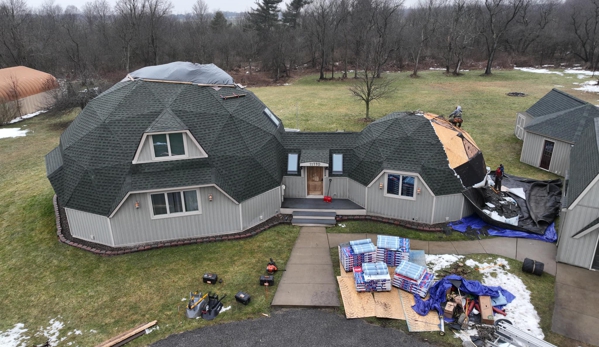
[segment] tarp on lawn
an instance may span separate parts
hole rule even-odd
[[[560,179],[543,181],[508,175],[504,175],[502,186],[510,190],[501,192],[516,201],[517,206],[506,206],[501,199],[499,195],[492,191],[490,187],[474,188],[469,188],[463,191],[463,195],[468,199],[473,206],[477,215],[487,223],[501,228],[521,231],[541,235],[545,234],[547,228],[559,214],[560,207],[562,182]],[[519,216],[517,226],[493,219],[482,210],[489,210],[489,206],[497,206],[504,210],[499,212],[511,213],[508,217]],[[514,211],[505,211],[509,207]],[[489,178],[494,179],[492,174]]]
[[[446,301],[447,290],[452,287],[452,280],[456,281],[457,280],[462,282],[459,289],[462,294],[471,294],[477,296],[484,295],[496,298],[502,295],[508,303],[512,302],[515,298],[513,294],[501,287],[494,287],[482,285],[479,281],[468,280],[456,275],[450,275],[443,278],[433,285],[429,290],[429,299],[425,301],[421,299],[418,295],[414,295],[415,303],[412,307],[415,312],[422,316],[424,316],[428,314],[430,310],[436,310],[441,316],[444,313],[441,304]]]
[[[462,233],[470,234],[470,231],[476,231],[476,234],[487,234],[492,236],[496,236],[518,238],[523,238],[543,241],[553,243],[557,241],[557,234],[554,223],[552,223],[546,228],[545,233],[541,235],[509,229],[502,228],[498,226],[491,225],[487,223],[475,214],[465,217],[458,221],[447,223],[452,229]]]

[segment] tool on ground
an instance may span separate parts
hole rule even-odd
[[[207,304],[205,300],[208,295],[208,293],[202,296],[202,293],[197,292],[191,293],[190,291],[190,299],[186,308],[186,316],[191,319],[196,318],[200,316],[201,312],[206,305]]]
[[[531,347],[556,347],[555,345],[540,339],[526,332],[516,328],[508,319],[500,319],[495,322],[495,334],[497,337],[495,341],[488,341],[490,346],[499,346],[501,342],[514,343],[524,346]]]
[[[331,185],[332,180],[333,179],[329,178],[329,183],[327,191],[327,195],[325,197],[324,195],[323,201],[329,203],[333,202],[332,201],[332,197],[330,196],[329,196]]]
[[[260,285],[263,286],[270,286],[274,285],[274,276],[270,275],[261,275],[260,278]]]
[[[278,272],[278,268],[276,264],[272,258],[270,258],[270,260],[268,264],[267,265],[266,270],[269,275],[273,275],[277,270]]]
[[[440,323],[440,333],[438,333],[442,336],[446,335],[445,334],[444,323],[444,317],[443,315],[439,315]]]
[[[236,301],[244,305],[248,305],[251,299],[251,296],[247,293],[240,291],[235,296]]]
[[[204,309],[201,312],[201,317],[206,320],[211,320],[215,318],[220,312],[223,306],[222,301],[227,295],[226,294],[220,298],[217,294],[213,295],[208,295],[208,302]]]
[[[216,284],[216,283],[218,279],[218,275],[214,273],[205,273],[203,276],[203,282],[209,284]]]

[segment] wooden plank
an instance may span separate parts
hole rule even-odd
[[[136,327],[105,341],[95,347],[109,347],[120,346],[136,337],[141,336],[145,334],[145,330],[155,325],[158,322],[155,320],[148,323],[142,324]]]
[[[399,319],[406,320],[399,295],[399,289],[392,287],[390,292],[374,292],[375,310],[375,317],[380,318]]]
[[[415,312],[412,308],[415,302],[413,294],[403,290],[399,290],[400,298],[409,332],[439,331],[440,331],[440,320],[437,311],[433,309],[425,316],[421,316]]]
[[[338,281],[347,319],[357,318],[374,317],[375,315],[375,302],[372,294],[368,292],[359,293],[356,291],[353,278],[337,276],[337,281]]]

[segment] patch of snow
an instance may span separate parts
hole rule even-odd
[[[595,72],[586,70],[583,70],[579,68],[580,69],[565,69],[564,72],[566,74],[575,74],[579,76],[591,76],[595,75]],[[585,78],[583,77],[578,77],[581,78]]]
[[[498,317],[510,320],[516,328],[529,333],[540,339],[544,339],[544,335],[540,325],[540,318],[531,302],[531,294],[519,277],[507,272],[509,266],[506,260],[502,258],[497,258],[495,262],[489,263],[480,263],[470,259],[466,261],[466,265],[478,269],[483,275],[482,284],[489,286],[500,286],[515,295],[515,299],[504,307],[506,313],[506,317],[500,316]]]
[[[187,301],[187,298],[182,298],[181,301],[184,302],[182,301]]]
[[[30,131],[28,129],[22,130],[20,129],[22,128],[2,128],[4,129],[0,129],[0,139],[5,138],[14,138],[19,137],[26,136],[26,133]]]
[[[582,87],[578,88],[574,88],[574,90],[580,90],[585,92],[598,93],[599,93],[599,85],[597,85],[597,81],[589,81],[579,84]]]
[[[338,225],[343,228],[347,227],[346,226],[346,224],[340,223]]]
[[[30,338],[21,335],[28,330],[24,328],[24,323],[17,323],[13,328],[3,332],[0,330],[0,346],[11,347],[25,347],[24,341]]]
[[[554,88],[562,88],[565,86],[561,85],[554,85]]]
[[[221,308],[222,309],[218,312],[221,313],[227,311],[231,309],[231,306],[227,306],[229,307],[225,307]]]
[[[26,119],[32,118],[40,114],[47,112],[47,110],[42,110],[19,117],[18,117],[10,121],[9,124],[17,123]]]
[[[89,332],[92,333],[97,333],[97,331],[93,329],[90,329]]]
[[[465,257],[461,255],[451,255],[447,254],[441,255],[432,255],[426,254],[426,262],[428,269],[434,273],[447,267]]]
[[[525,72],[537,73],[546,74],[556,74],[562,76],[563,76],[563,73],[561,72],[555,71],[551,71],[547,69],[529,68],[524,68],[514,67],[515,70],[519,70]]]
[[[82,331],[76,329],[73,331],[75,334],[76,335],[82,335]]]
[[[148,334],[154,331],[155,330],[159,330],[159,326],[157,325],[151,328],[145,329],[145,333]],[[197,318],[199,318],[198,316]]]
[[[284,83],[283,86],[289,86],[292,84],[288,83]]]
[[[47,339],[50,345],[56,345],[59,340],[60,330],[64,327],[64,323],[61,322],[56,319],[51,319],[49,322],[49,326],[45,328],[40,328],[38,332],[34,335],[39,336],[41,333]]]

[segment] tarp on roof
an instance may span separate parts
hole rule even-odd
[[[18,66],[8,68],[0,69],[0,102],[6,102],[24,98],[33,95],[57,88],[58,84],[55,77],[47,73],[26,67],[22,66]]]
[[[234,85],[233,78],[224,71],[213,64],[199,64],[188,62],[174,62],[167,64],[145,67],[130,73],[124,80],[126,80],[130,77],[134,79],[157,80],[164,81],[211,85]]]

